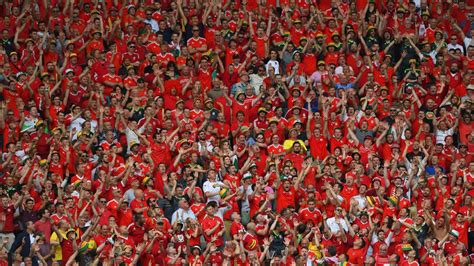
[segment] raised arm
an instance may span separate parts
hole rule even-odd
[[[356,135],[353,130],[349,127],[348,128],[348,133],[351,138],[354,142],[354,143],[357,147],[360,143]]]

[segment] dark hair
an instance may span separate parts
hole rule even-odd
[[[336,247],[333,245],[331,245],[327,247],[328,254],[331,256],[335,256],[337,253]]]
[[[303,224],[299,224],[296,229],[297,233],[302,234],[306,231],[307,227],[306,224],[302,223]]]
[[[44,208],[42,210],[41,208],[38,212],[38,217],[42,217],[46,211],[48,209]]]
[[[211,201],[207,203],[206,208],[211,207],[216,208],[217,206],[217,202],[215,201]]]

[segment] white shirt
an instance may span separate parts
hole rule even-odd
[[[269,60],[265,66],[267,74],[269,73],[270,66],[271,67],[275,68],[274,69],[274,74],[276,75],[280,74],[280,71],[279,62],[275,60]]]
[[[25,117],[23,125],[21,131],[24,132],[30,132],[34,131],[34,130],[36,123],[40,120],[37,118]]]
[[[92,120],[90,121],[91,125],[91,132],[94,133],[95,133],[95,132],[97,128],[97,124],[98,126],[97,120]],[[76,132],[72,138],[72,140],[77,140],[79,132],[82,132],[82,127],[81,125],[81,130],[76,131]],[[84,122],[86,121],[85,119]]]
[[[335,73],[336,75],[340,75],[343,74],[343,66],[338,66],[337,68],[336,66]],[[351,66],[348,66],[348,68],[349,68],[352,73],[353,71],[353,70]]]
[[[365,209],[366,205],[366,201],[365,197],[359,196],[361,195],[357,195],[351,198],[356,201],[357,201],[359,206],[361,209]]]
[[[145,23],[150,25],[152,29],[153,32],[155,33],[159,31],[159,25],[157,21],[153,19],[145,19],[144,22]]]
[[[127,199],[129,203],[135,199],[135,197],[134,190],[132,188],[128,189],[124,194],[126,200]]]
[[[304,76],[300,75],[299,77],[300,85],[304,86],[305,84],[306,86],[306,78]],[[291,79],[291,80],[288,85],[288,87],[291,87],[296,83],[294,82],[295,78]]]
[[[472,38],[466,37],[464,39],[464,43],[466,50],[471,44],[474,45],[474,43],[472,43]]]
[[[213,193],[217,193],[221,190],[220,184],[221,185],[225,185],[221,182],[217,181],[216,182],[206,181],[203,185],[203,191],[205,195],[208,192]],[[219,201],[221,198],[222,197],[218,194],[217,195],[210,197],[209,196],[207,202],[214,201],[219,202]]]
[[[223,216],[227,211],[231,210],[231,207],[226,205],[226,206],[218,208],[215,214],[214,214],[215,216],[220,218],[223,222],[224,220]]]
[[[445,144],[445,140],[446,136],[450,136],[453,135],[453,129],[451,128],[452,129],[444,130],[445,131],[438,129],[436,132],[436,142],[437,144],[440,143],[444,145]]]
[[[79,116],[80,117],[78,117],[72,121],[71,120],[70,128],[68,128],[72,131],[75,127],[76,131],[77,132],[78,132],[82,129],[82,125],[86,120],[83,118]]]
[[[30,243],[32,246],[35,242],[35,235],[33,234],[29,234],[30,242]]]
[[[172,218],[171,223],[174,224],[177,220],[182,222],[184,226],[186,220],[189,218],[196,219],[196,217],[192,210],[190,209],[187,210],[187,211],[181,208],[177,209],[172,215]]]
[[[132,143],[140,143],[138,136],[135,132],[131,130],[127,127],[126,126],[125,131],[127,142],[127,153],[130,153],[130,147]],[[140,132],[141,134],[143,131],[143,127],[137,130]]]
[[[252,74],[248,77],[250,77],[250,85],[253,87],[256,94],[256,95],[260,94],[260,86],[262,86],[265,76],[261,76],[257,74]]]
[[[212,152],[214,147],[213,146],[211,142],[209,141],[205,141],[205,145],[203,145],[199,140],[198,145],[198,151],[201,152],[204,150],[207,150],[208,152]]]
[[[247,190],[245,193],[245,198],[242,199],[241,204],[241,211],[244,212],[249,212],[250,210],[250,206],[249,202],[248,197],[249,196],[253,193],[251,186],[249,186],[248,185]],[[239,187],[239,191],[243,193],[244,192],[244,188],[245,187],[241,186]]]
[[[460,49],[463,54],[464,54],[464,47],[462,45],[458,44],[453,45],[453,43],[452,45],[451,43],[447,45],[447,47],[448,51],[452,49]]]
[[[338,224],[336,223],[336,219],[335,217],[331,217],[326,220],[326,222],[330,229],[333,234],[335,234],[339,231],[340,231]],[[349,230],[348,226],[345,220],[341,218],[339,220],[341,224],[344,231],[348,232]]]

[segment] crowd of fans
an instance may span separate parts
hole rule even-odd
[[[474,1],[464,0],[235,0],[0,0],[0,143],[0,265],[406,265],[473,265],[474,134],[472,127],[474,99]]]

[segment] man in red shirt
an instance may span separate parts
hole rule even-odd
[[[3,194],[1,198],[0,215],[0,226],[1,224],[0,237],[6,241],[5,247],[9,250],[12,244],[15,239],[14,233],[14,214],[17,207],[19,206],[23,199],[23,195],[20,196],[17,201],[12,204],[9,198],[6,194]]]
[[[200,59],[201,55],[208,50],[207,45],[207,40],[199,36],[200,31],[198,27],[193,27],[192,30],[192,36],[187,42],[187,46],[189,50],[189,53],[194,56],[195,59]]]
[[[136,246],[137,245],[143,242],[145,231],[146,233],[147,229],[145,226],[145,218],[143,214],[136,214],[134,219],[135,219],[134,223],[130,224],[127,229],[128,230],[128,234],[132,239]]]
[[[70,219],[66,213],[64,204],[62,202],[58,202],[55,206],[55,212],[52,216],[51,214],[51,219],[53,220],[55,225],[57,225],[60,221],[64,221],[70,223]],[[73,214],[68,214],[71,215]]]
[[[233,222],[232,223],[230,227],[230,237],[231,235],[232,239],[236,239],[236,236],[241,232],[245,231],[245,227],[241,224],[241,217],[239,213],[235,212],[234,212],[231,217]]]
[[[304,149],[299,141],[295,141],[292,146],[291,151],[284,157],[284,161],[290,160],[295,168],[300,171],[302,170],[304,159]]]
[[[148,208],[148,207],[144,199],[144,194],[142,190],[140,189],[136,189],[134,192],[135,198],[131,201],[130,206],[134,214],[143,214]],[[140,182],[135,180],[132,182]]]
[[[105,87],[104,90],[104,94],[105,96],[109,96],[115,88],[117,86],[123,86],[123,81],[121,77],[117,75],[116,74],[116,68],[114,64],[109,64],[107,70],[108,68],[108,73],[103,76],[101,80]]]
[[[363,265],[365,261],[365,257],[367,249],[366,243],[365,242],[362,238],[358,237],[354,240],[353,245],[353,247],[348,249],[347,253],[348,257],[348,261],[352,266],[352,264],[357,265]]]
[[[213,242],[216,247],[222,247],[224,243],[222,237],[225,231],[224,222],[220,217],[214,215],[218,204],[214,201],[212,201],[207,204],[206,209],[206,215],[201,223],[205,239],[208,243]]]
[[[282,181],[280,186],[280,182],[275,182],[276,186],[277,187],[278,187],[276,194],[277,204],[276,209],[277,213],[279,213],[285,208],[292,207],[296,207],[296,192],[295,187],[291,184],[291,180],[287,179],[286,179]]]
[[[313,199],[309,199],[307,203],[308,204],[307,208],[300,210],[299,214],[299,218],[300,222],[303,222],[307,224],[309,221],[313,226],[320,227],[321,227],[322,223],[322,216],[321,212],[317,209],[316,208],[316,201]]]

